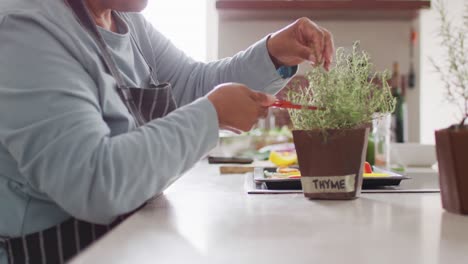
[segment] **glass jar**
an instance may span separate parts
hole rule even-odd
[[[374,145],[374,162],[375,166],[388,169],[390,166],[390,151],[391,129],[391,124],[392,118],[390,114],[388,114],[375,119],[374,118],[373,124],[372,133],[371,137]]]

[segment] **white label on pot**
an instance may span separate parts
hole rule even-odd
[[[305,193],[346,193],[355,191],[355,184],[356,174],[351,174],[353,175],[339,176],[310,177],[304,176],[301,177],[301,181],[302,187]]]

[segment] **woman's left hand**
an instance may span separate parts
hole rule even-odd
[[[292,66],[300,64],[304,61],[308,61],[317,66],[323,65],[326,70],[329,70],[334,51],[333,37],[329,31],[319,26],[307,18],[300,18],[290,25],[272,34],[268,41],[267,46],[270,56],[276,66]]]

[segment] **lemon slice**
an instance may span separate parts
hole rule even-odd
[[[274,164],[277,166],[288,166],[293,165],[297,163],[297,155],[293,152],[281,152],[271,151],[270,153],[269,160]]]

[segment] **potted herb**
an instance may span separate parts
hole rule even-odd
[[[464,124],[468,116],[468,50],[464,43],[467,39],[468,19],[468,13],[464,17],[464,21],[465,25],[461,27],[456,27],[448,20],[447,11],[442,1],[439,0],[435,6],[440,16],[440,21],[439,34],[442,46],[446,49],[445,59],[441,61],[432,60],[434,66],[440,74],[445,85],[445,99],[450,103],[457,107],[460,111],[459,122],[445,129],[435,131],[436,147],[439,171],[439,176],[443,208],[451,212],[462,214],[468,214],[468,126]]]
[[[301,181],[305,197],[316,199],[352,199],[358,197],[361,192],[363,168],[366,152],[368,135],[372,120],[394,111],[395,102],[388,84],[388,73],[373,73],[373,68],[369,55],[359,49],[359,44],[355,43],[351,51],[341,48],[336,51],[336,64],[328,73],[319,67],[314,68],[306,74],[309,84],[301,89],[291,89],[288,94],[288,99],[294,103],[304,105],[313,105],[319,108],[315,111],[307,109],[290,110],[290,114],[293,125],[293,137],[296,149],[301,175]],[[380,86],[375,84],[374,79],[379,77],[384,80]]]

